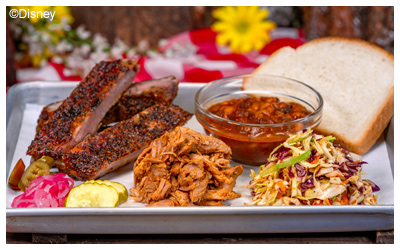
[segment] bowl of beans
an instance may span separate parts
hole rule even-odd
[[[224,141],[232,149],[232,159],[238,162],[250,165],[260,165],[265,163],[273,149],[281,144],[291,135],[308,128],[314,128],[321,122],[323,103],[322,96],[314,89],[306,84],[299,81],[279,76],[265,75],[243,75],[225,78],[208,83],[196,93],[195,102],[195,110],[196,118],[203,127],[206,133]],[[261,86],[256,89],[246,90],[242,87],[252,80],[252,86]]]

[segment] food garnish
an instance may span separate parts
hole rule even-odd
[[[363,172],[362,165],[366,163],[350,152],[333,143],[335,138],[331,136],[324,136],[315,134],[309,129],[291,136],[283,143],[272,152],[266,164],[261,166],[257,175],[252,169],[250,175],[253,179],[248,186],[252,191],[254,197],[252,202],[244,205],[258,205],[262,206],[269,205],[356,205],[360,204],[367,205],[375,205],[377,202],[377,197],[371,193],[379,191],[379,187],[371,181],[362,179]]]
[[[134,200],[140,202],[147,203],[151,206],[208,206],[223,205],[222,202],[228,199],[234,199],[241,196],[233,192],[233,188],[239,175],[243,172],[243,166],[230,166],[230,159],[231,151],[229,147],[219,139],[210,136],[204,135],[184,127],[177,127],[173,132],[167,133],[152,142],[150,146],[143,151],[134,165],[134,181],[135,187],[130,189],[130,193]]]
[[[49,175],[44,175],[36,177],[25,190],[25,192],[14,199],[10,207],[17,208],[22,208],[45,207],[63,207],[64,201],[74,184],[74,181],[65,174],[61,173]]]
[[[18,183],[20,180],[23,174],[25,169],[25,165],[21,158],[20,158],[14,167],[14,168],[10,175],[8,180],[8,184],[12,189],[16,190],[20,190],[19,186],[18,188]]]
[[[64,206],[67,207],[115,207],[127,200],[127,190],[122,184],[114,182],[97,180],[91,180],[83,183],[78,186],[74,187],[70,192],[65,202]]]
[[[18,186],[23,192],[37,176],[48,175],[50,172],[51,167],[54,165],[54,159],[50,157],[46,156],[41,157],[41,158],[34,162],[26,169],[18,183]]]

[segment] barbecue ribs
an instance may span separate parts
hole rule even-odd
[[[136,83],[126,91],[124,93],[120,99],[107,113],[101,122],[102,125],[106,126],[112,123],[128,119],[149,107],[159,102],[172,102],[177,94],[179,81],[173,76],[169,76],[163,78],[145,81]],[[48,105],[43,108],[39,117],[36,130],[37,134],[43,126],[49,119],[51,116],[62,103],[62,100]]]
[[[37,157],[44,155],[59,159],[65,153],[87,137],[92,135],[96,132],[100,122],[108,111],[119,99],[124,91],[132,85],[132,81],[139,69],[138,62],[126,59],[109,62],[103,61],[96,65],[81,83],[76,87],[68,98],[64,100],[60,106],[43,126],[35,137],[28,149],[27,154]]]
[[[138,156],[143,148],[148,145],[155,139],[161,136],[166,132],[171,131],[176,127],[185,123],[193,115],[170,103],[158,103],[136,115],[130,119],[122,121],[115,125],[101,132],[94,136],[88,138],[77,145],[63,156],[64,164],[58,168],[76,180],[87,180],[99,178],[105,174],[134,161]]]

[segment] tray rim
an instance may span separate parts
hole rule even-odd
[[[242,214],[290,214],[317,213],[321,214],[328,213],[375,213],[380,209],[380,213],[389,214],[387,215],[394,214],[393,205],[380,205],[360,206],[345,205],[341,206],[263,206],[217,207],[141,207],[127,208],[129,207],[103,208],[7,208],[7,216],[26,216],[39,215],[47,216],[82,215],[104,215],[109,216],[118,215],[143,215],[147,214],[156,215],[204,215],[212,213],[217,214],[237,214],[239,209]],[[118,212],[118,214],[110,214],[110,212]]]

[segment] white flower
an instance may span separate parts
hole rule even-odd
[[[111,49],[111,55],[114,59],[118,59],[122,58],[123,53],[129,48],[121,39],[117,38],[114,44]]]
[[[133,48],[132,48],[128,50],[127,53],[127,58],[128,58],[132,59],[137,57],[138,56],[135,49]]]
[[[149,57],[154,59],[156,58],[160,58],[163,56],[155,51],[151,50],[147,52],[147,56],[149,56]]]
[[[43,67],[47,65],[48,63],[48,61],[44,59],[43,58],[40,62],[40,67]]]
[[[96,49],[96,51],[101,51],[108,47],[109,47],[109,45],[107,41],[108,40],[99,34],[97,32],[94,36],[92,44]]]
[[[81,25],[76,29],[77,35],[80,39],[85,40],[89,38],[91,34],[89,31],[85,30],[85,29],[84,25]]]
[[[63,63],[63,61],[61,57],[59,56],[54,56],[52,59],[53,62],[59,64]]]
[[[96,51],[90,54],[90,60],[94,61],[95,62],[99,62],[103,60],[108,60],[108,54],[102,51]]]
[[[111,54],[112,58],[116,60],[117,59],[121,59],[124,51],[117,47],[112,47],[111,50]]]
[[[62,28],[62,30],[69,31],[71,30],[71,25],[70,27],[68,18],[61,18],[61,23],[60,21]]]
[[[24,34],[22,38],[22,41],[25,43],[35,43],[39,42],[39,34],[37,32],[33,32],[29,34]]]
[[[58,53],[64,53],[72,50],[73,49],[73,45],[68,42],[65,40],[61,40],[56,46],[56,48],[55,48]]]
[[[172,49],[168,49],[164,51],[164,56],[168,58],[173,58],[174,56],[174,51]]]
[[[192,44],[187,44],[173,43],[169,48],[164,51],[164,56],[168,58],[186,58],[190,56],[195,55],[197,50],[197,47]]]
[[[139,52],[146,52],[150,47],[149,42],[146,40],[141,40],[140,42],[139,40],[138,46],[137,48]]]
[[[168,43],[168,39],[160,39],[158,43],[159,48],[160,47],[163,47],[167,45]]]
[[[33,42],[31,43],[29,43],[29,54],[32,55],[42,54],[43,53],[42,46],[37,43]]]
[[[86,56],[90,53],[91,49],[90,45],[88,44],[83,44],[82,46],[81,44],[80,51],[83,56]]]
[[[73,75],[73,73],[70,69],[64,68],[63,71],[64,76],[68,76],[66,77]]]
[[[31,34],[35,32],[35,28],[33,26],[30,22],[27,22],[25,26],[28,30],[28,34]]]
[[[42,42],[46,43],[46,44],[50,42],[51,41],[51,37],[48,33],[43,31],[42,33],[41,31],[41,38]]]

